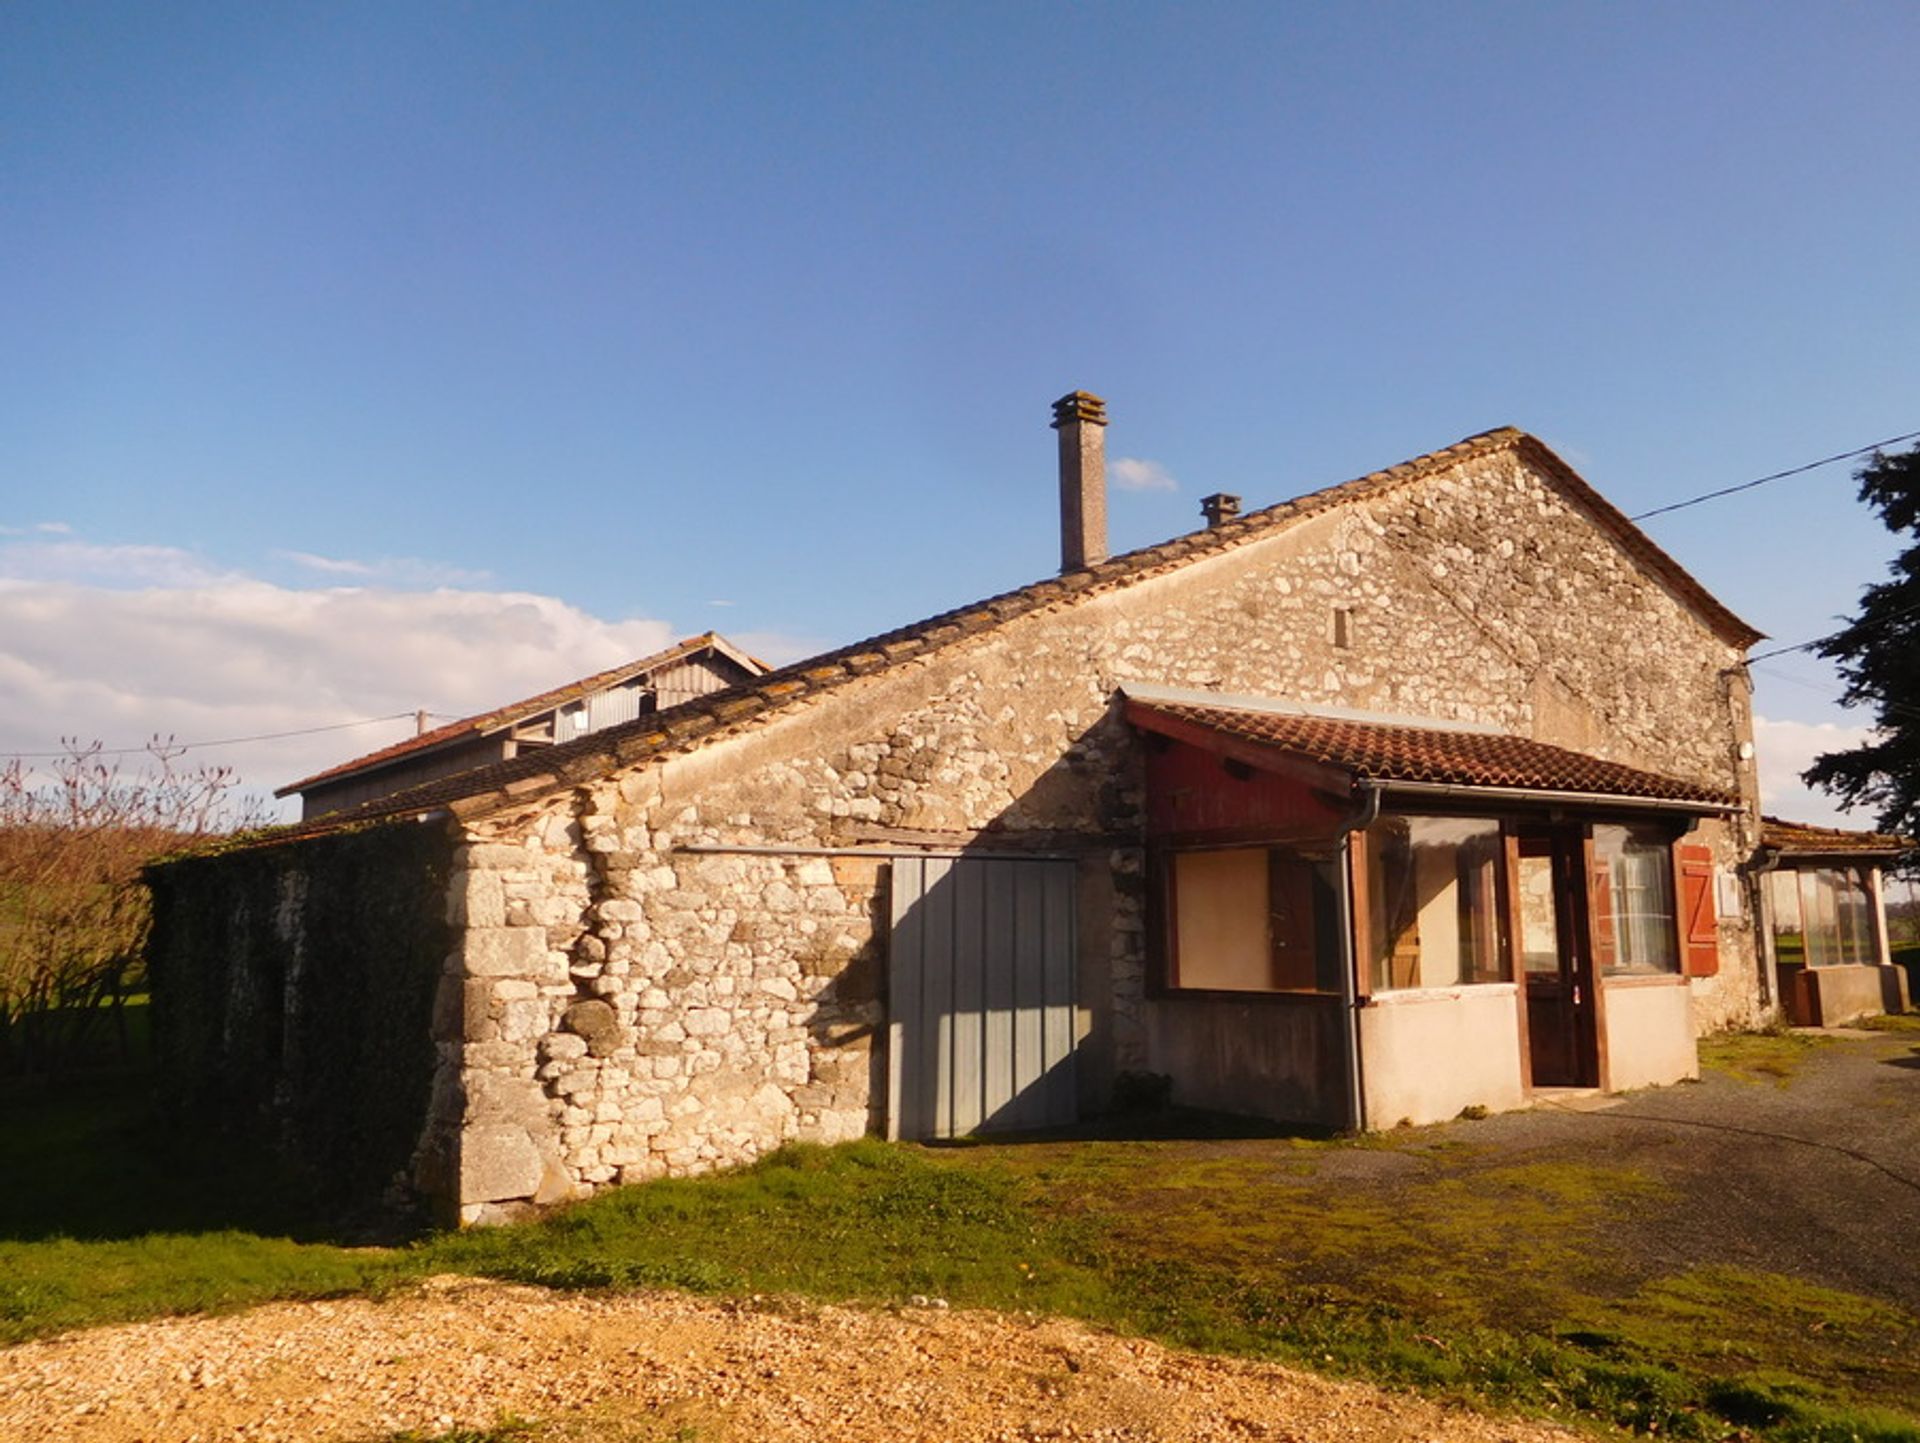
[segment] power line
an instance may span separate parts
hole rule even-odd
[[[1838,695],[1831,686],[1825,685],[1772,668],[1762,667],[1753,667],[1755,671],[1766,677],[1798,686],[1817,693],[1831,701],[1838,702]]]
[[[1637,522],[1697,505],[1709,500],[1721,498],[1832,464],[1867,454],[1920,437],[1920,430],[1890,438],[1735,485],[1719,489],[1631,516],[1629,520]]]
[[[158,739],[146,745],[135,747],[78,749],[80,755],[119,756],[146,754],[157,749],[180,754],[190,750],[299,737],[392,721],[413,719],[417,713],[408,711],[377,717],[279,732],[183,743]],[[75,749],[57,751],[4,753],[6,757],[24,760],[58,759],[76,755]],[[430,716],[447,715],[429,712]]]
[[[1827,639],[1823,637],[1792,645],[1775,648],[1746,658],[1746,663],[1750,666],[1758,662],[1785,655],[1805,651],[1820,645]],[[1883,617],[1863,618],[1857,622],[1845,622],[1843,629],[1856,629],[1870,620],[1876,626],[1888,624],[1920,613],[1920,603]]]
[[[1848,705],[1832,688],[1772,668],[1758,667],[1753,669],[1764,677],[1798,686],[1815,693],[1831,703],[1844,707]],[[1920,707],[1882,699],[1874,704],[1879,710],[1899,713],[1920,718]]]
[[[1781,656],[1802,652],[1819,645],[1823,638],[1808,641],[1794,645],[1777,648],[1746,658],[1747,665],[1751,666],[1758,662]]]

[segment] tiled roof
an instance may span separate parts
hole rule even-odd
[[[598,693],[642,673],[655,670],[712,647],[722,648],[726,654],[765,673],[767,666],[735,648],[714,632],[680,640],[662,651],[487,712],[464,718],[406,739],[279,788],[274,795],[283,798],[318,785],[369,770],[473,736],[485,736],[548,710]]]
[[[1178,730],[1166,722],[1187,723],[1226,738],[1257,744],[1338,769],[1360,779],[1384,783],[1421,783],[1573,793],[1721,807],[1738,805],[1738,796],[1719,789],[1685,782],[1558,747],[1500,733],[1181,703],[1132,701],[1128,718],[1150,730]]]
[[[1914,839],[1889,834],[1812,826],[1764,816],[1762,828],[1762,847],[1790,856],[1828,856],[1832,855],[1895,856],[1913,849]]]
[[[1510,452],[1548,474],[1633,556],[1731,645],[1745,648],[1763,635],[1732,614],[1545,445],[1515,428],[1500,428],[1391,467],[1075,571],[1047,579],[782,668],[761,677],[620,726],[415,787],[263,836],[265,844],[459,804],[461,811],[478,813],[546,791],[588,782],[612,766],[627,766],[694,748],[716,734],[1037,611],[1115,590],[1265,538],[1344,506],[1381,496],[1471,462]]]

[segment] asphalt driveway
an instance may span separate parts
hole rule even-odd
[[[1920,1314],[1920,1018],[1900,1030],[1850,1030],[1707,1043],[1702,1080],[1599,1100],[1418,1129],[1401,1147],[1330,1156],[1318,1172],[1349,1171],[1388,1183],[1394,1172],[1453,1172],[1470,1183],[1475,1173],[1545,1161],[1600,1163],[1652,1180],[1660,1200],[1641,1207],[1619,1204],[1601,1236],[1624,1283],[1703,1264],[1778,1273],[1880,1299]]]
[[[1544,1107],[1429,1131],[1469,1140],[1477,1162],[1491,1155],[1580,1157],[1614,1164],[1656,1180],[1666,1198],[1659,1208],[1617,1211],[1610,1232],[1623,1273],[1630,1276],[1714,1263],[1793,1276],[1920,1310],[1920,1019],[1909,1029],[1884,1032],[1842,1031],[1783,1042],[1784,1075],[1738,1063],[1748,1039],[1727,1045],[1728,1063],[1706,1067],[1701,1082],[1632,1093],[1588,1112]],[[1710,1063],[1723,1050],[1710,1043],[1704,1050]]]

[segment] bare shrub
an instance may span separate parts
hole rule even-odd
[[[41,774],[17,758],[0,765],[0,1074],[47,1074],[69,1066],[111,1030],[125,1055],[124,1001],[143,986],[143,951],[151,913],[140,870],[151,860],[213,834],[264,823],[259,804],[239,798],[230,768],[181,768],[182,749],[155,737],[135,772],[105,755],[100,745],[62,740],[67,754]]]

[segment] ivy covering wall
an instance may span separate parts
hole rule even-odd
[[[166,863],[149,871],[155,915],[149,948],[155,1051],[164,1103],[177,1122],[226,1132],[236,1145],[268,1149],[305,1177],[325,1205],[356,1208],[393,1195],[390,1184],[407,1169],[427,1124],[435,1065],[434,1006],[452,934],[445,917],[452,844],[442,827],[399,823],[363,831]]]

